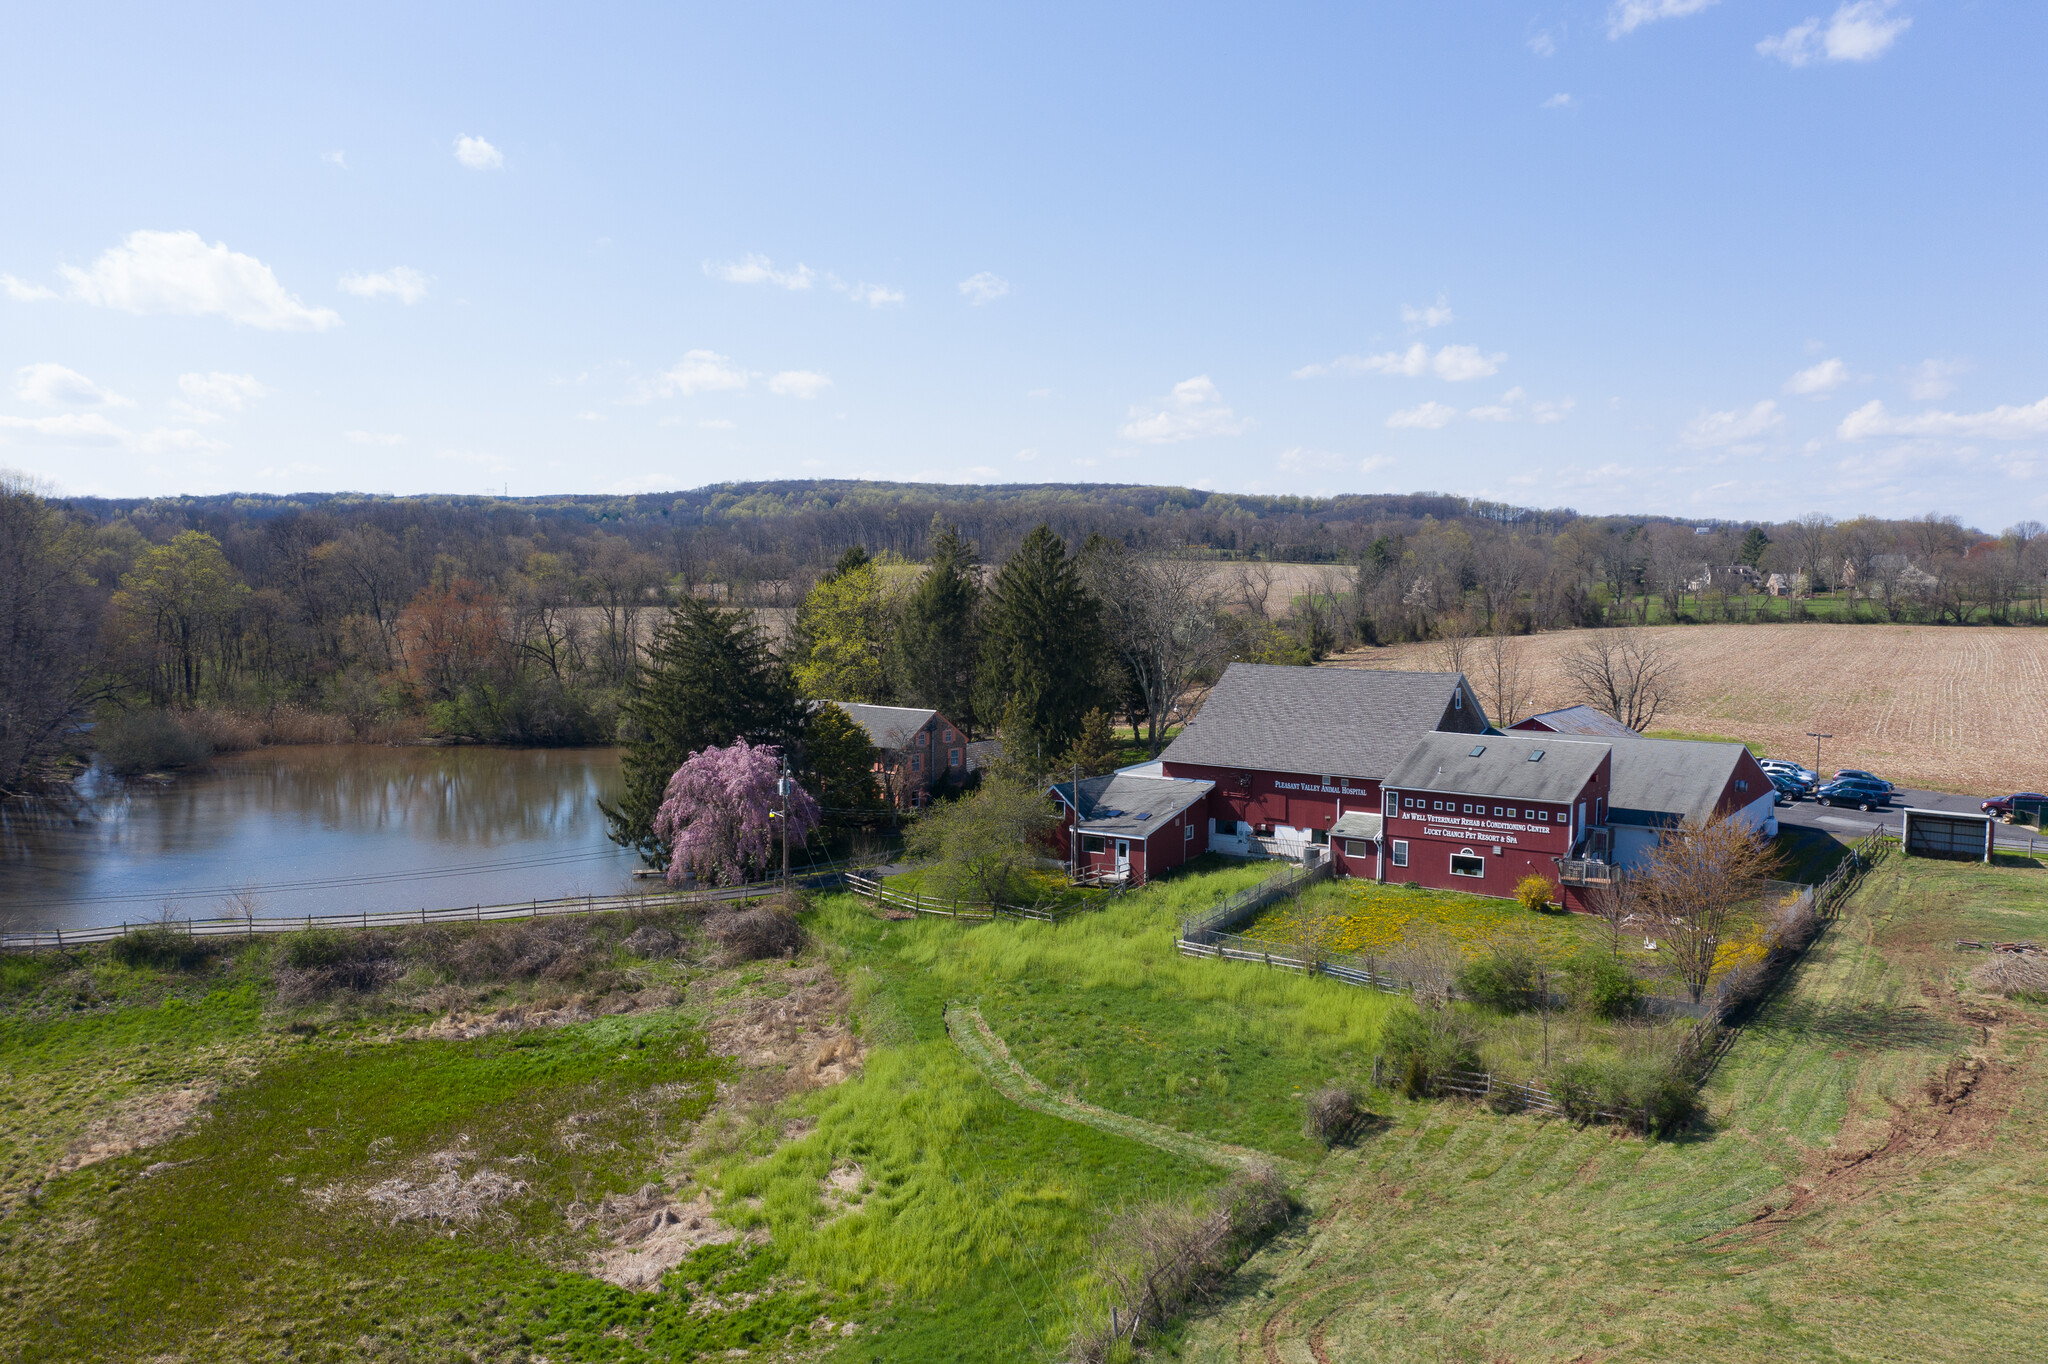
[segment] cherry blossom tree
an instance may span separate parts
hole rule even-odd
[[[653,822],[654,835],[672,850],[666,878],[679,885],[690,872],[728,885],[744,881],[749,868],[766,869],[773,846],[782,798],[778,794],[778,749],[768,745],[751,745],[743,737],[728,747],[708,747],[692,753],[670,779]],[[788,835],[794,846],[803,846],[820,824],[820,809],[810,793],[792,782],[788,799]]]

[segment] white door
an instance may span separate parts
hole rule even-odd
[[[1129,872],[1129,850],[1130,846],[1128,840],[1118,839],[1116,845],[1116,870],[1121,875]]]

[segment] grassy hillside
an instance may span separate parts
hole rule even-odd
[[[1754,1360],[2013,1360],[2038,1354],[2048,1258],[2048,1008],[1987,998],[1970,988],[1955,936],[2048,936],[2048,867],[2017,861],[1990,869],[1888,858],[1720,1065],[1707,1090],[1711,1119],[1689,1138],[1661,1143],[1463,1106],[1389,1105],[1385,1130],[1327,1165],[1312,1199],[1323,1212],[1240,1272],[1230,1301],[1201,1323],[1184,1351],[1189,1359]]]

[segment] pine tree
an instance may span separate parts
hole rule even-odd
[[[1100,605],[1082,582],[1077,561],[1067,555],[1064,542],[1043,523],[1030,533],[996,576],[986,612],[981,687],[976,698],[978,714],[1003,714],[1005,753],[1012,763],[1033,767],[1051,762],[1079,736],[1084,714],[1101,702],[1102,648]]]
[[[1082,778],[1108,773],[1114,769],[1121,752],[1113,733],[1109,714],[1099,707],[1089,709],[1083,719],[1079,736],[1058,759],[1052,769],[1051,776],[1071,778],[1076,768]]]
[[[1738,558],[1740,562],[1754,568],[1759,565],[1764,551],[1772,543],[1761,527],[1752,526],[1745,535],[1738,552]]]
[[[897,695],[904,703],[934,708],[972,734],[978,728],[974,689],[980,648],[977,616],[982,597],[974,549],[949,525],[937,534],[931,546],[931,563],[904,604],[888,658],[888,672]]]
[[[760,631],[744,612],[719,610],[695,598],[683,598],[657,632],[623,711],[628,739],[621,760],[622,791],[615,805],[601,803],[612,841],[640,852],[653,865],[665,865],[669,859],[652,825],[669,780],[691,754],[710,747],[726,747],[739,738],[782,746],[799,733],[802,717],[786,671],[774,657]]]

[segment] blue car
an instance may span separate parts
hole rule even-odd
[[[1832,782],[1820,787],[1815,794],[1816,801],[1823,806],[1852,806],[1862,811],[1886,808],[1891,801],[1891,792],[1867,782],[1846,779]]]
[[[1783,772],[1768,773],[1777,794],[1777,805],[1789,805],[1806,795],[1810,789],[1807,784],[1794,776]]]

